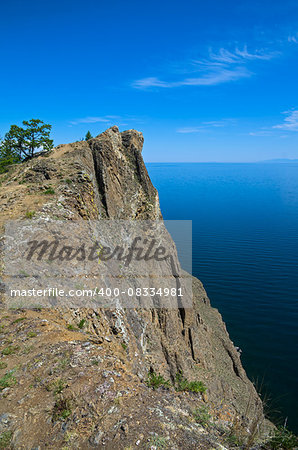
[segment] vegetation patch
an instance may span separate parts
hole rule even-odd
[[[35,332],[31,331],[27,333],[27,337],[29,338],[33,338],[37,336],[37,333]]]
[[[55,194],[55,190],[51,187],[47,188],[43,193],[45,195],[53,195]]]
[[[19,318],[18,318],[12,322],[12,324],[16,324],[21,322],[27,319],[25,317],[21,317]]]
[[[3,356],[7,356],[13,354],[17,352],[19,348],[19,346],[14,346],[10,345],[6,347],[1,351],[3,352],[1,352]]]
[[[15,370],[13,370],[8,372],[1,378],[0,379],[0,391],[1,391],[6,388],[11,387],[15,385],[17,381],[13,374],[14,374]]]
[[[210,425],[211,419],[211,415],[209,414],[207,406],[202,405],[202,406],[194,410],[193,414],[195,422],[201,425],[205,428],[208,428]]]
[[[181,371],[176,374],[175,381],[175,389],[178,391],[185,391],[198,393],[202,393],[206,392],[207,389],[203,382],[199,381],[189,381],[185,378],[183,376],[183,372]]]
[[[72,407],[72,403],[70,399],[64,398],[58,398],[55,403],[53,410],[52,417],[53,421],[61,420],[65,420],[71,415]]]
[[[290,450],[294,449],[298,447],[298,436],[295,435],[285,427],[278,427],[274,432],[274,436],[270,439],[265,448],[268,449],[277,450],[281,449]]]
[[[83,329],[86,324],[86,320],[84,319],[80,320],[80,321],[78,325],[78,328],[81,329]]]
[[[155,389],[160,388],[158,387],[163,386],[169,388],[171,385],[169,381],[165,380],[163,376],[159,374],[158,375],[153,371],[149,371],[147,378],[147,386],[152,388]]]
[[[166,449],[168,446],[166,438],[156,435],[152,437],[149,442],[148,448],[152,449]]]
[[[34,211],[27,211],[25,215],[27,219],[31,219],[35,216],[36,212]]]
[[[9,447],[12,437],[13,434],[12,431],[5,431],[0,434],[0,449],[7,449]]]

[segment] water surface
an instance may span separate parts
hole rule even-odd
[[[193,274],[202,280],[213,305],[219,309],[226,323],[232,340],[243,350],[242,361],[250,379],[255,381],[270,398],[269,405],[272,413],[282,422],[287,418],[288,426],[298,433],[297,383],[298,377],[298,321],[298,163],[276,164],[227,164],[205,163],[149,163],[148,170],[152,181],[159,193],[162,212],[165,219],[191,219],[193,223]]]

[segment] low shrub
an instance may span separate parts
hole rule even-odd
[[[161,386],[167,387],[167,389],[171,385],[169,381],[165,380],[163,376],[159,374],[158,375],[153,371],[149,371],[148,374],[147,379],[147,383],[148,387],[155,389],[159,388]]]

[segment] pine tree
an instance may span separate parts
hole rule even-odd
[[[85,139],[86,141],[92,138],[92,136],[89,130],[88,131],[86,134]]]
[[[5,148],[15,152],[21,160],[28,158],[32,158],[36,150],[50,150],[53,146],[53,142],[50,138],[51,126],[38,119],[32,119],[29,121],[23,121],[24,128],[14,125],[11,126],[9,132],[5,134],[4,143]]]

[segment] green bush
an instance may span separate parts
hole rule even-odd
[[[13,374],[15,370],[13,370],[8,372],[1,378],[0,379],[0,391],[8,387],[11,387],[15,385],[17,381],[16,382],[16,378],[13,375]]]
[[[80,320],[80,321],[78,325],[78,328],[81,329],[83,329],[86,323],[86,321],[87,320],[84,319]]]
[[[151,388],[156,389],[160,387],[160,386],[169,387],[170,387],[170,382],[166,380],[165,380],[163,376],[159,374],[158,375],[153,371],[149,371],[148,374],[147,379],[147,383],[148,387],[153,387]]]
[[[186,391],[198,393],[202,393],[206,392],[207,389],[204,384],[200,381],[189,381],[185,378],[183,376],[183,372],[181,371],[176,374],[175,381],[175,387],[177,391]]]
[[[206,406],[202,405],[202,406],[196,409],[193,413],[193,414],[195,421],[204,427],[208,427],[210,424],[211,416],[208,411],[208,409]]]
[[[6,356],[16,353],[19,348],[18,346],[14,346],[10,345],[6,347],[1,351],[3,352],[1,352],[3,356]]]
[[[5,431],[0,434],[0,449],[8,449],[12,438],[12,431]]]
[[[32,219],[34,217],[35,213],[35,211],[27,211],[26,214],[26,218],[28,219]]]
[[[298,447],[298,437],[286,428],[284,427],[278,427],[274,432],[273,436],[267,444],[265,448],[275,450],[283,449],[288,450],[292,450]]]
[[[47,188],[43,193],[45,195],[53,195],[55,194],[55,190],[51,187]]]
[[[60,420],[64,420],[68,418],[71,414],[71,403],[70,399],[62,398],[58,398],[55,403],[53,410],[53,421]]]

